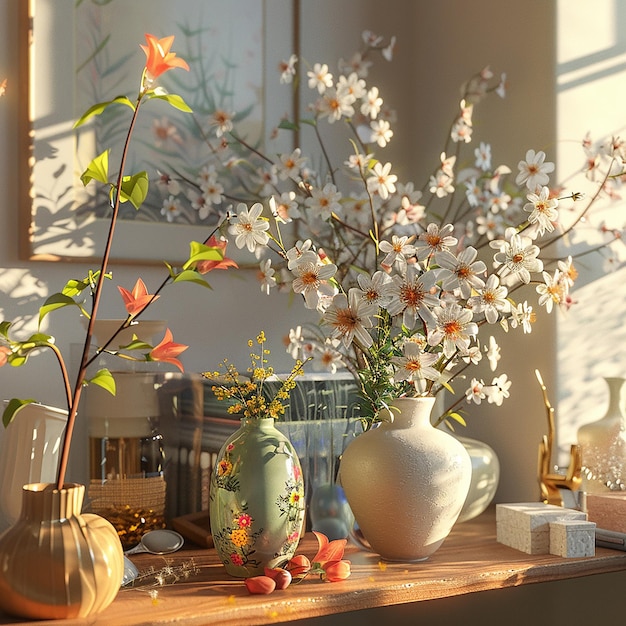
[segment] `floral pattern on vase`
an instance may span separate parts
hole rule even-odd
[[[299,459],[291,443],[275,426],[272,418],[251,419],[243,418],[240,427],[223,445],[211,474],[210,517],[211,532],[216,549],[228,573],[242,578],[262,574],[265,567],[274,567],[285,562],[294,555],[302,533],[305,515],[304,483]]]

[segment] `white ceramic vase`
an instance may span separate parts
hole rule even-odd
[[[471,461],[467,450],[456,438],[432,426],[429,418],[435,398],[404,398],[394,401],[393,406],[398,409],[392,423],[387,422],[356,437],[346,448],[340,464],[339,479],[361,532],[373,550],[387,561],[416,561],[426,559],[438,549],[450,532],[461,511],[469,490],[472,471]]]
[[[500,465],[496,452],[486,443],[472,438],[456,435],[457,439],[463,444],[470,456],[472,468],[470,486],[468,494],[457,522],[461,523],[473,519],[485,511],[495,496],[499,482],[500,474]]]
[[[612,491],[622,491],[626,489],[626,416],[622,400],[622,395],[625,379],[620,377],[605,378],[609,394],[608,405],[605,415],[599,420],[582,426],[578,429],[577,438],[582,450],[583,474],[583,490],[587,493],[600,493]]]
[[[67,411],[36,403],[31,403],[22,408],[5,430],[0,441],[0,531],[12,524],[19,518],[22,504],[22,489],[24,485],[32,483],[55,483],[57,476],[59,455],[64,430],[67,423]]]

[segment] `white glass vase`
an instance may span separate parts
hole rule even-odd
[[[604,379],[608,385],[609,401],[605,415],[597,421],[581,426],[578,430],[577,436],[578,442],[582,449],[583,473],[583,484],[582,489],[587,493],[600,493],[612,491],[622,491],[626,489],[626,416],[622,400],[622,395],[625,379],[620,377],[608,377]]]

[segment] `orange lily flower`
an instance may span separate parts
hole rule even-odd
[[[330,541],[324,534],[314,531],[313,532],[318,540],[319,549],[313,560],[313,567],[317,570],[323,570],[321,577],[331,582],[336,582],[348,578],[351,573],[351,563],[347,560],[343,560],[344,553],[347,542],[346,538]]]
[[[291,574],[293,578],[304,578],[308,574],[311,569],[311,563],[307,556],[301,554],[297,554],[289,560],[285,567]]]
[[[230,267],[238,268],[238,264],[233,260],[225,256],[225,252],[227,244],[227,240],[219,240],[214,236],[212,236],[207,243],[207,246],[212,247],[219,248],[224,256],[222,260],[218,261],[207,260],[198,262],[196,268],[200,274],[205,274],[215,269],[227,269]]]
[[[145,284],[140,277],[136,282],[131,293],[121,286],[117,286],[123,299],[125,307],[129,315],[132,316],[136,315],[144,310],[148,305],[159,297],[148,292]]]
[[[324,564],[323,567],[325,574],[324,578],[330,582],[336,582],[344,580],[350,576],[351,572],[351,563],[347,560],[339,560],[337,561],[331,561]]]
[[[152,81],[167,71],[174,68],[181,68],[189,71],[189,67],[186,61],[179,57],[174,53],[169,51],[174,40],[174,36],[170,36],[159,39],[152,35],[146,33],[145,36],[148,46],[140,45],[147,57],[146,66],[147,77]]]
[[[163,339],[158,345],[153,348],[149,354],[149,360],[170,363],[176,366],[181,372],[185,372],[181,362],[176,357],[188,348],[188,346],[183,344],[174,343],[172,334],[169,328],[167,328]]]

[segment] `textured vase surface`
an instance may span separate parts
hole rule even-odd
[[[54,484],[37,483],[24,486],[21,515],[13,526],[0,536],[0,608],[7,613],[20,617],[42,619],[84,618],[99,613],[113,601],[120,587],[124,570],[124,557],[117,533],[111,524],[97,515],[81,513],[85,486],[70,483],[59,491]]]
[[[210,526],[216,550],[229,574],[240,577],[246,577],[262,574],[265,567],[274,567],[284,563],[294,555],[302,533],[305,516],[304,486],[301,467],[297,454],[288,439],[276,429],[272,418],[252,419],[243,418],[239,429],[229,437],[221,449],[211,475],[210,500]]]
[[[626,489],[626,416],[622,397],[625,379],[618,377],[605,378],[608,389],[608,405],[604,416],[598,420],[580,427],[577,434],[577,438],[582,450],[583,474],[583,490],[587,493],[600,493],[612,491],[622,491]]]
[[[393,412],[394,418],[392,423],[387,422],[358,436],[348,444],[340,463],[340,481],[360,530],[373,550],[387,561],[414,561],[426,559],[438,549],[450,532],[461,511],[469,490],[472,470],[470,457],[464,446],[455,437],[433,427],[429,421],[434,398],[402,398],[392,403],[400,412]]]

